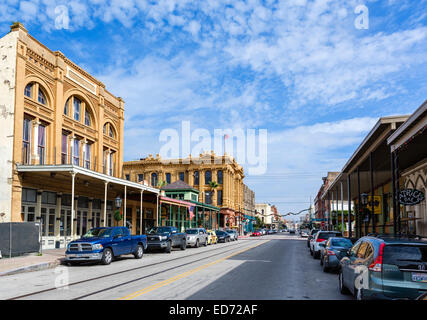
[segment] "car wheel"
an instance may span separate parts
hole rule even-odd
[[[196,240],[195,248],[198,248],[199,246],[199,239]]]
[[[186,240],[184,239],[181,243],[180,248],[181,250],[185,250],[186,248]]]
[[[165,251],[167,253],[171,253],[172,247],[171,243],[169,240],[166,248]]]
[[[139,244],[136,248],[134,255],[135,258],[137,259],[141,259],[143,256],[143,247],[140,245]]]
[[[326,262],[323,262],[323,272],[328,272],[329,271],[329,267],[328,269]]]
[[[206,247],[208,244],[208,240],[206,239],[205,238],[204,246]]]
[[[349,291],[345,286],[343,280],[343,276],[342,272],[339,272],[339,289],[341,294],[348,294],[349,292]]]
[[[105,250],[104,248],[103,255],[101,261],[102,264],[104,265],[108,265],[112,262],[113,258],[113,254],[111,249],[107,248]]]

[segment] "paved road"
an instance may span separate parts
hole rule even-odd
[[[130,256],[122,258],[108,266],[94,265],[87,265],[76,267],[63,266],[56,269],[19,274],[0,278],[0,299],[6,299],[20,296],[21,299],[184,299],[208,300],[247,299],[253,300],[294,299],[351,299],[342,295],[337,290],[337,275],[322,272],[318,260],[312,259],[306,246],[306,240],[285,234],[276,234],[257,238],[253,238],[225,244],[219,244],[196,249],[190,248],[184,251],[174,250],[171,254],[159,253],[146,253],[141,260],[135,260]]]

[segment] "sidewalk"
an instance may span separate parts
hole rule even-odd
[[[61,263],[64,258],[65,249],[52,249],[48,250],[44,250],[42,256],[38,256],[37,254],[31,254],[23,256],[8,258],[3,257],[0,261],[0,276],[2,276],[25,272],[41,270],[46,269],[53,268],[61,264]]]

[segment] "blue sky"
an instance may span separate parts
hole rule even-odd
[[[276,204],[280,212],[298,211],[308,206],[309,197],[314,197],[327,171],[339,171],[380,116],[412,113],[426,98],[427,1],[393,0],[376,1],[310,0],[189,1],[185,0],[144,1],[138,0],[105,1],[97,0],[75,1],[40,0],[29,1],[6,0],[0,3],[0,29],[3,34],[7,32],[12,21],[22,21],[30,33],[53,50],[58,50],[105,83],[109,91],[124,98],[126,104],[125,161],[158,153],[162,143],[158,142],[161,130],[167,128],[179,129],[183,120],[191,121],[191,128],[215,129],[238,128],[268,129],[268,170],[263,176],[246,176],[245,181],[256,193],[256,201]],[[369,9],[369,29],[355,28],[356,8],[362,3]],[[67,28],[58,29],[58,18],[65,6],[69,20]]]

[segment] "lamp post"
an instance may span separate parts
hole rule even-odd
[[[122,200],[118,195],[115,199],[115,205],[116,209],[120,209],[122,204]],[[118,223],[119,219],[118,221],[116,217],[116,220]],[[120,210],[119,213],[120,215]]]

